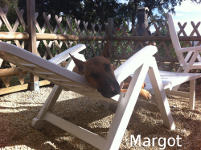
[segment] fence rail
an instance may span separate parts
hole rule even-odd
[[[129,40],[134,41],[170,41],[170,37],[169,35],[161,36],[123,36],[119,37],[119,36],[110,37],[110,38],[103,36],[82,36],[63,34],[44,33],[36,33],[36,39],[39,40],[50,40],[71,41],[108,41],[106,40],[115,41],[120,41],[124,40],[129,41]],[[20,33],[22,32],[0,32],[0,40],[28,40],[29,38],[29,34],[26,32]],[[179,36],[179,40],[182,41],[201,41],[201,36]]]
[[[168,32],[167,24],[161,26],[155,21],[149,24],[148,29],[152,29],[156,30],[151,35],[137,36],[129,31],[127,26],[123,26],[118,30],[114,28],[110,21],[105,27],[95,24],[89,24],[85,22],[81,22],[78,20],[65,17],[56,16],[52,16],[49,14],[43,13],[44,23],[39,23],[37,19],[39,14],[32,9],[34,0],[27,0],[28,4],[27,10],[29,17],[32,16],[32,19],[27,19],[27,23],[23,17],[24,11],[17,8],[15,10],[17,16],[16,20],[12,25],[7,17],[7,11],[0,7],[0,40],[8,42],[29,50],[45,59],[49,59],[66,49],[77,43],[83,43],[87,45],[87,50],[85,53],[86,57],[91,57],[100,54],[103,49],[107,48],[112,57],[116,63],[121,63],[121,59],[126,59],[138,50],[149,42],[155,42],[160,52],[156,55],[157,61],[168,61],[175,62],[176,60]],[[0,95],[23,90],[27,89],[31,83],[37,82],[39,86],[50,84],[50,82],[43,80],[38,81],[38,78],[32,76],[26,72],[24,72],[18,68],[13,64],[0,59]],[[191,46],[193,40],[197,45],[201,45],[201,37],[199,31],[200,22],[196,23],[192,22],[190,24],[192,28],[190,35],[187,35],[185,30],[187,27],[187,22],[183,23],[178,22],[179,29],[178,33],[180,41],[182,41],[182,45]],[[30,24],[31,21],[34,24]],[[83,27],[80,27],[81,23]]]

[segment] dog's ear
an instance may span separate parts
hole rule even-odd
[[[78,70],[82,75],[84,72],[84,68],[85,62],[82,61],[76,58],[70,54],[69,53],[70,56],[73,60],[75,64],[78,69]]]

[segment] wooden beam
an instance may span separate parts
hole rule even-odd
[[[109,39],[115,41],[113,40],[120,41],[124,40],[131,41],[164,41],[171,40],[169,36],[114,36],[109,38],[104,36],[79,36],[66,34],[66,35],[61,34],[43,33],[36,33],[37,40],[64,40],[81,41],[89,41],[93,40],[98,41],[104,41]],[[179,39],[179,40],[184,41],[201,41],[201,37],[195,36],[187,36],[189,37],[184,36],[180,36]]]
[[[72,40],[76,41],[79,40],[79,36],[66,34],[67,35],[60,34],[46,33],[36,33],[37,40]]]
[[[29,86],[27,85],[29,84],[22,84],[24,85],[19,85],[13,86],[6,88],[0,88],[0,95],[9,94],[10,93],[17,92],[25,90],[27,90]],[[41,80],[43,81],[39,81],[39,86],[43,86],[51,84],[50,83],[50,81],[46,80]]]
[[[36,33],[36,40],[59,40],[64,41],[68,40],[75,41],[89,41],[93,40],[98,41],[103,41],[108,40],[108,37],[102,36],[80,36],[67,34],[63,35],[65,34],[44,33]],[[170,37],[168,36],[120,36],[122,37],[116,36],[112,36],[114,37],[110,37],[110,40],[123,41],[121,40],[134,41],[165,41],[170,40]],[[24,33],[18,32],[0,32],[0,40],[30,40],[30,36],[28,32],[22,32]],[[201,41],[201,36],[179,36],[179,40],[182,41]],[[38,53],[37,50],[36,53]]]
[[[99,149],[103,148],[103,146],[106,142],[106,139],[103,137],[99,136],[99,135],[92,132],[86,129],[76,125],[72,123],[57,116],[50,112],[47,112],[44,117],[44,121],[45,120],[62,129],[67,132],[72,134],[73,135],[74,135],[80,139],[81,139],[90,144]]]
[[[0,77],[6,77],[19,74],[19,73],[23,71],[15,67],[14,68],[10,68],[0,69]]]
[[[27,2],[27,21],[28,27],[27,29],[30,36],[29,37],[28,46],[29,44],[29,51],[30,51],[34,54],[39,55],[37,49],[36,39],[36,35],[35,18],[35,0],[29,0],[25,1]],[[30,84],[29,86],[31,90],[33,90],[38,91],[39,89],[39,77],[32,74],[30,78],[31,82],[30,80]]]
[[[3,40],[25,40],[29,39],[29,34],[26,32],[20,33],[22,32],[0,32],[0,39]]]

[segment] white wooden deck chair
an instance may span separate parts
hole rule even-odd
[[[58,65],[60,62],[69,58],[69,53],[74,55],[86,47],[83,44],[79,44],[65,51],[58,55],[54,58],[48,61],[41,58],[23,49],[17,47],[13,45],[2,42],[0,42],[0,57],[32,73],[55,83],[55,85],[53,89],[39,113],[32,121],[33,126],[39,126],[45,120],[90,144],[95,147],[99,149],[106,150],[117,150],[119,147],[124,134],[138,98],[140,90],[147,74],[147,72],[151,80],[152,86],[154,90],[156,103],[161,113],[162,118],[165,126],[172,130],[176,128],[172,117],[169,105],[163,86],[157,66],[155,59],[153,56],[157,51],[157,48],[154,46],[147,46],[128,59],[127,61],[115,70],[115,75],[118,82],[120,83],[131,74],[135,73],[128,88],[127,93],[118,95],[110,99],[104,97],[94,89],[89,86],[85,79],[85,78]],[[93,98],[97,98],[109,101],[109,100],[113,100],[117,101],[117,108],[107,135],[105,138],[100,136],[74,124],[57,116],[51,111],[62,89],[70,90],[87,96]]]
[[[168,94],[172,95],[181,96],[187,98],[189,98],[189,108],[193,110],[195,109],[195,104],[196,94],[195,89],[196,91],[196,79],[200,78],[201,76],[201,74],[199,73],[181,73],[175,72],[163,71],[159,71],[161,79],[163,84],[163,88],[165,89],[167,95]],[[190,85],[189,92],[187,92],[176,90],[174,88],[188,81],[189,81],[190,81]],[[149,91],[154,95],[154,92],[153,92],[151,83],[149,77],[147,76],[145,80],[146,86],[145,88]]]
[[[172,43],[176,53],[176,55],[180,64],[180,69],[179,67],[178,72],[185,71],[183,72],[188,72],[193,69],[201,69],[201,58],[200,54],[201,50],[201,46],[187,47],[181,47],[174,24],[171,14],[167,14],[168,22],[169,31]]]

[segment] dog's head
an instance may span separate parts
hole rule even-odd
[[[114,69],[112,65],[109,60],[102,56],[97,56],[90,59],[85,62],[82,61],[76,58],[71,55],[71,57],[73,60],[76,66],[74,69],[74,71],[85,76],[86,79],[91,86],[95,88],[105,97],[109,98],[119,93],[120,91],[120,87],[114,75]]]

